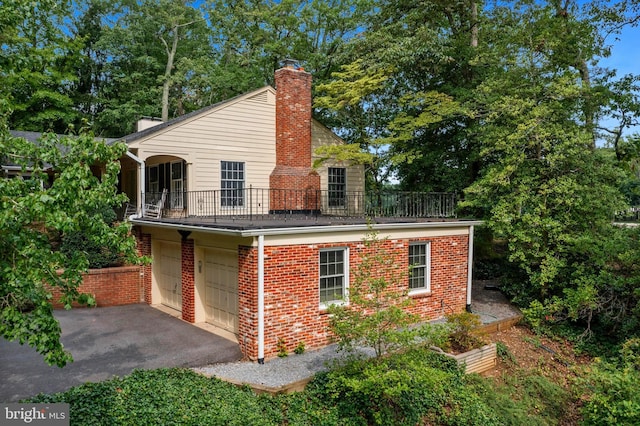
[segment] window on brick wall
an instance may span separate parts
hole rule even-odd
[[[328,201],[329,207],[345,207],[346,203],[346,169],[344,168],[328,167]]]
[[[348,252],[346,248],[334,249],[321,250],[319,263],[320,271],[319,275],[320,279],[319,285],[320,303],[321,307],[325,307],[331,304],[346,302],[348,283]]]
[[[431,291],[430,286],[431,265],[430,246],[428,242],[423,242],[419,243],[411,243],[409,246],[409,264],[410,268],[409,275],[409,292],[427,292]]]
[[[244,187],[245,177],[244,162],[221,161],[221,205],[224,207],[240,207],[244,206]]]

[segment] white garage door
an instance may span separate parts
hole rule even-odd
[[[179,243],[161,242],[157,242],[157,254],[154,258],[153,265],[155,272],[156,281],[160,291],[161,303],[162,304],[181,311],[182,307],[182,296],[181,292],[182,288],[181,265],[181,248]]]
[[[238,321],[237,317],[238,305],[238,260],[236,251],[210,249],[205,251],[205,301],[206,321],[217,326],[236,333],[238,329]]]

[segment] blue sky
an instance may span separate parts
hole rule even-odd
[[[612,53],[610,57],[602,60],[601,64],[613,68],[618,69],[618,75],[621,76],[630,73],[636,74],[640,73],[640,55],[637,53],[640,49],[640,28],[627,26],[620,35],[616,36],[620,40],[616,40],[615,36],[611,36],[607,42],[612,45]]]
[[[640,40],[640,28],[627,26],[620,35],[614,36],[613,34],[606,42],[612,46],[611,56],[601,60],[599,65],[608,68],[617,70],[617,77],[621,77],[627,74],[640,74]],[[640,133],[640,127],[627,130],[623,135],[630,136],[634,133]]]

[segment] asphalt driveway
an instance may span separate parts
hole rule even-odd
[[[239,361],[242,356],[237,343],[222,338],[144,304],[114,307],[74,309],[69,311],[61,310],[56,311],[56,316],[61,324],[63,345],[72,355],[75,361],[62,368],[48,366],[37,352],[29,346],[23,346],[0,338],[0,402],[12,402],[41,393],[49,393],[62,391],[85,382],[96,382],[131,373],[135,369],[151,369],[163,367],[194,367],[223,362]]]

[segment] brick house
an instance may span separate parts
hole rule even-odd
[[[348,303],[348,285],[365,249],[362,240],[372,227],[384,238],[383,245],[394,256],[396,268],[407,273],[406,286],[415,302],[412,309],[426,320],[438,318],[448,312],[462,311],[470,305],[473,229],[479,222],[454,218],[455,197],[450,194],[421,194],[415,193],[369,194],[365,191],[363,167],[330,161],[312,168],[316,146],[344,143],[334,134],[311,117],[311,74],[289,65],[275,72],[276,88],[266,87],[163,123],[147,119],[139,122],[139,131],[123,138],[130,148],[122,163],[122,188],[134,202],[136,213],[130,216],[141,252],[152,257],[152,264],[144,267],[144,301],[154,305],[162,305],[179,312],[183,320],[194,323],[206,322],[235,334],[245,357],[261,362],[276,355],[280,338],[287,344],[289,352],[302,341],[309,350],[329,344],[327,306],[332,303]],[[147,215],[150,207],[161,205],[161,217]]]

